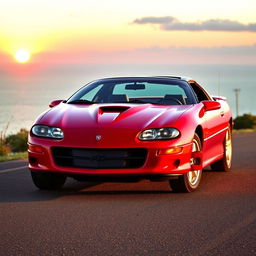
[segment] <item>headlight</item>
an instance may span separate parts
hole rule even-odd
[[[151,140],[166,140],[176,138],[180,135],[180,133],[177,129],[173,128],[161,128],[157,129],[149,129],[145,130],[139,134],[139,139],[144,141]]]
[[[64,134],[62,130],[59,128],[55,127],[51,127],[43,125],[34,125],[32,129],[32,134],[36,136],[50,138],[60,139],[64,138]]]

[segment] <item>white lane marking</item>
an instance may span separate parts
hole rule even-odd
[[[28,162],[27,159],[22,159],[24,160],[12,160],[8,161],[0,162],[0,166],[8,165],[10,162],[13,163],[23,163]]]
[[[2,171],[0,169],[0,174],[11,172],[19,170],[26,168],[27,168],[27,165],[23,166],[14,168],[7,169]]]

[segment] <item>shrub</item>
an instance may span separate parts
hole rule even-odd
[[[256,116],[249,114],[244,114],[243,116],[239,116],[235,118],[234,123],[234,128],[237,129],[252,129],[256,127]]]
[[[10,153],[11,151],[9,146],[5,145],[1,142],[0,143],[0,156],[4,156]]]
[[[7,136],[4,141],[4,144],[7,146],[9,146],[12,152],[23,152],[27,150],[27,146],[28,132],[26,129],[22,128],[17,134]]]

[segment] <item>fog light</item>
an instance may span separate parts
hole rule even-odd
[[[37,165],[38,163],[38,162],[37,158],[31,157],[29,157],[29,163],[32,165]]]
[[[175,147],[166,149],[161,149],[158,151],[158,155],[163,155],[174,154],[181,153],[183,149],[182,147]]]

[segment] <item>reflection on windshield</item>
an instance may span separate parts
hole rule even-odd
[[[73,104],[85,104],[108,103],[123,103],[144,104],[151,103],[149,104],[166,105],[183,105],[196,103],[191,89],[186,82],[178,80],[163,82],[163,79],[150,79],[146,81],[145,80],[125,79],[106,79],[104,80],[100,80],[87,85],[81,89],[68,100],[68,103]]]

